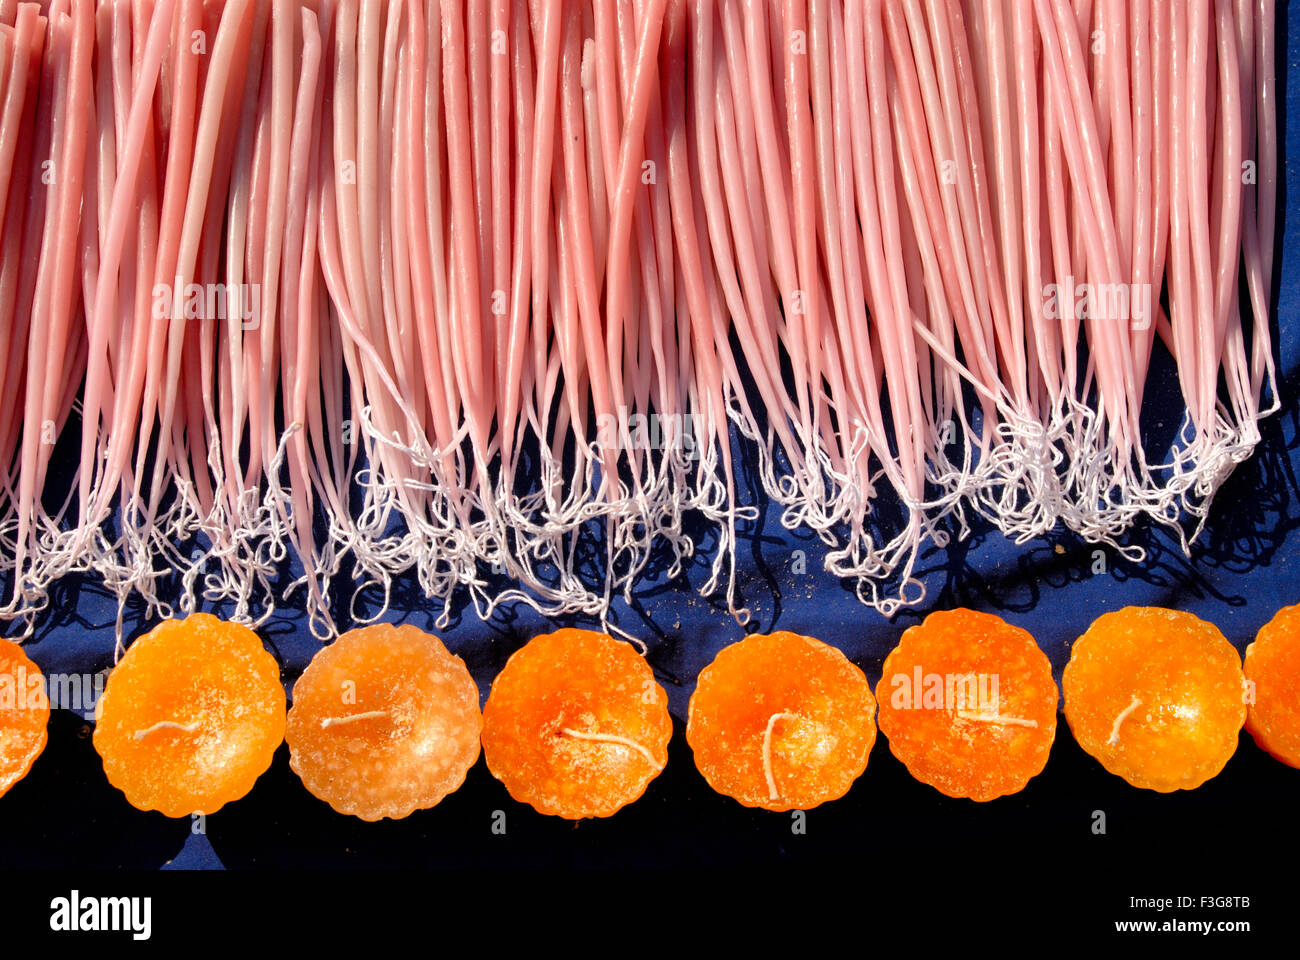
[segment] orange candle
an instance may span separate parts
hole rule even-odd
[[[865,770],[875,738],[875,701],[865,675],[838,650],[814,639],[785,631],[766,635],[754,635],[723,649],[698,678],[697,688],[690,701],[686,736],[701,774],[714,790],[747,806],[777,811],[808,809],[843,796]]]
[[[1260,630],[1254,642],[1246,648],[1244,672],[1253,689],[1247,716],[1246,728],[1260,747],[1282,762],[1300,768],[1300,605],[1285,608]]]
[[[1158,608],[1130,607],[1102,615],[1076,642],[1063,676],[1066,719],[1079,745],[1108,770],[1137,786],[1161,792],[1195,788],[1219,773],[1234,753],[1247,713],[1241,657],[1217,628],[1189,613]]]
[[[277,665],[252,629],[197,612],[184,620],[166,620],[132,644],[108,678],[99,706],[93,742],[102,757],[108,781],[122,791],[133,806],[175,817],[212,813],[227,803],[245,796],[267,768],[284,736],[286,700]]]
[[[922,624],[909,628],[885,661],[877,694],[880,704],[880,725],[892,752],[917,779],[948,795],[983,802],[1019,791],[1045,767],[1055,734],[1058,693],[1049,661],[1026,630],[1010,625],[996,615],[965,609],[932,612]]]
[[[640,797],[665,766],[672,729],[665,690],[655,682],[650,666],[633,648],[604,634],[575,628],[536,637],[513,654],[494,682],[483,713],[483,750],[489,769],[516,800],[529,804],[542,813],[572,819],[609,816]]]
[[[291,765],[309,791],[339,812],[369,821],[404,818],[416,810],[432,807],[461,786],[479,755],[482,722],[478,690],[463,660],[448,651],[440,640],[412,626],[380,624],[349,631],[317,653],[293,688],[293,705],[288,714],[286,737],[290,749]]]
[[[0,797],[26,775],[47,744],[47,726],[51,714],[42,673],[19,645],[0,637]]]

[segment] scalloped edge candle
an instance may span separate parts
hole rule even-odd
[[[698,770],[713,789],[745,806],[777,811],[808,809],[843,797],[865,771],[876,736],[876,701],[865,675],[839,650],[813,638],[786,631],[756,634],[723,648],[700,674],[690,701],[686,734]]]
[[[211,814],[246,795],[270,765],[285,733],[286,699],[278,664],[252,629],[202,612],[181,620],[166,620],[133,642],[109,676],[98,706],[93,742],[103,760],[106,777],[139,810],[157,810],[170,817]]]
[[[1238,653],[1216,626],[1182,610],[1132,606],[1100,616],[1074,644],[1062,678],[1066,719],[1079,745],[1111,772],[1135,786],[1164,793],[1196,788],[1220,773],[1235,752],[1246,717],[1245,677]]]
[[[19,645],[5,638],[0,638],[0,798],[26,776],[47,745],[50,708],[43,673]]]
[[[432,808],[461,787],[480,754],[481,717],[478,688],[463,660],[450,652],[439,638],[412,625],[374,624],[345,632],[337,640],[318,651],[294,686],[286,729],[291,766],[308,791],[338,812],[368,821],[404,818],[417,810]]]
[[[483,712],[483,749],[488,768],[514,798],[545,814],[571,819],[610,816],[641,797],[665,766],[672,729],[667,697],[646,660],[627,644],[595,631],[566,628],[535,637],[513,654],[495,680]]]
[[[1263,628],[1245,651],[1244,674],[1253,687],[1253,696],[1248,708],[1246,728],[1260,748],[1281,762],[1300,769],[1300,604],[1282,608]]]
[[[1045,768],[1055,739],[1059,696],[1050,661],[1029,632],[987,612],[959,608],[931,613],[921,624],[909,627],[884,662],[877,694],[880,705],[879,724],[893,754],[919,782],[928,784],[946,796],[984,802],[1017,793]]]

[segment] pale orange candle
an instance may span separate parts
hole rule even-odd
[[[293,768],[309,791],[339,812],[369,821],[404,818],[416,810],[432,807],[463,784],[480,751],[481,719],[478,690],[463,661],[449,652],[439,639],[411,626],[378,624],[346,632],[315,656],[294,687],[286,734]]]

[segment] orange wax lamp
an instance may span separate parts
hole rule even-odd
[[[690,701],[686,736],[701,774],[715,791],[733,798],[745,806],[780,811],[811,808],[844,795],[865,770],[875,738],[875,701],[866,677],[841,651],[814,639],[785,631],[766,635],[753,635],[720,651],[712,663],[702,671]]]
[[[877,693],[880,704],[879,723],[893,753],[917,780],[931,785],[945,795],[983,802],[1019,791],[1045,767],[1055,735],[1058,693],[1049,661],[1029,633],[991,614],[967,609],[933,612],[919,625],[908,628],[885,661]]]
[[[1253,687],[1245,726],[1260,747],[1282,762],[1300,768],[1300,605],[1285,608],[1260,630],[1254,642],[1246,647],[1244,674]]]
[[[1164,792],[1197,787],[1220,772],[1234,753],[1247,711],[1242,663],[1235,649],[1215,626],[1185,612],[1149,607],[1130,607],[1100,616],[1075,644],[1063,676],[1066,719],[1079,745],[1106,768],[1136,786]]]
[[[528,803],[541,813],[572,819],[609,816],[640,797],[665,766],[672,729],[666,695],[646,661],[630,646],[598,632],[568,628],[536,637],[512,655],[493,684],[483,713],[483,752],[490,771],[517,801]]]
[[[0,797],[26,775],[47,744],[50,710],[43,677],[39,669],[19,645],[0,637]]]
[[[478,689],[462,659],[450,653],[439,639],[409,625],[378,624],[349,631],[318,652],[294,686],[286,733],[293,768],[309,791],[339,812],[370,821],[404,818],[417,809],[431,808],[463,784],[480,751],[481,718]]]
[[[276,661],[263,647],[258,635],[247,627],[198,612],[185,619],[165,621],[134,642],[110,674],[99,703],[93,742],[102,757],[108,781],[122,791],[133,806],[175,817],[213,813],[227,803],[245,796],[267,768],[284,736],[286,700]]]

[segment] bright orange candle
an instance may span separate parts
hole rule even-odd
[[[286,738],[291,752],[291,766],[310,792],[338,811],[369,821],[404,818],[416,810],[432,807],[460,787],[479,755],[481,723],[478,689],[463,661],[446,650],[441,641],[413,626],[379,624],[349,631],[318,652],[293,688],[293,705],[288,714]]]
[[[542,813],[572,819],[609,816],[640,797],[665,765],[672,728],[665,691],[655,681],[648,663],[631,647],[604,634],[575,628],[536,637],[513,654],[494,682],[484,710],[483,747],[488,768],[516,800],[529,804]]]
[[[103,760],[108,781],[122,791],[133,806],[175,817],[214,812],[227,803],[245,796],[267,768],[284,736],[286,700],[277,664],[252,629],[197,612],[184,620],[167,620],[133,643],[110,674],[99,707],[93,741]]]
[[[19,645],[0,637],[0,797],[26,775],[47,744],[50,709],[41,672]]]
[[[1234,753],[1247,712],[1242,665],[1237,652],[1216,627],[1186,612],[1148,607],[1129,607],[1100,616],[1075,644],[1063,676],[1065,711],[1069,726],[1080,746],[1110,771],[1134,785],[1162,792],[1195,788],[1219,773]]]
[[[1019,791],[1044,768],[1055,736],[1058,693],[1049,661],[1026,630],[1010,625],[995,615],[966,609],[933,612],[924,622],[905,631],[898,645],[885,660],[877,694],[880,704],[879,723],[892,751],[915,778],[948,795],[982,802]]]
[[[1247,680],[1254,684],[1253,701],[1249,706],[1246,727],[1260,747],[1276,758],[1293,767],[1300,767],[1300,605],[1285,608],[1260,630],[1254,642],[1246,647],[1244,670]]]
[[[747,806],[779,811],[811,808],[844,795],[865,770],[875,737],[875,701],[865,675],[838,650],[816,640],[786,631],[765,635],[754,635],[721,650],[713,662],[702,671],[690,703],[686,735],[700,772],[714,790]]]

